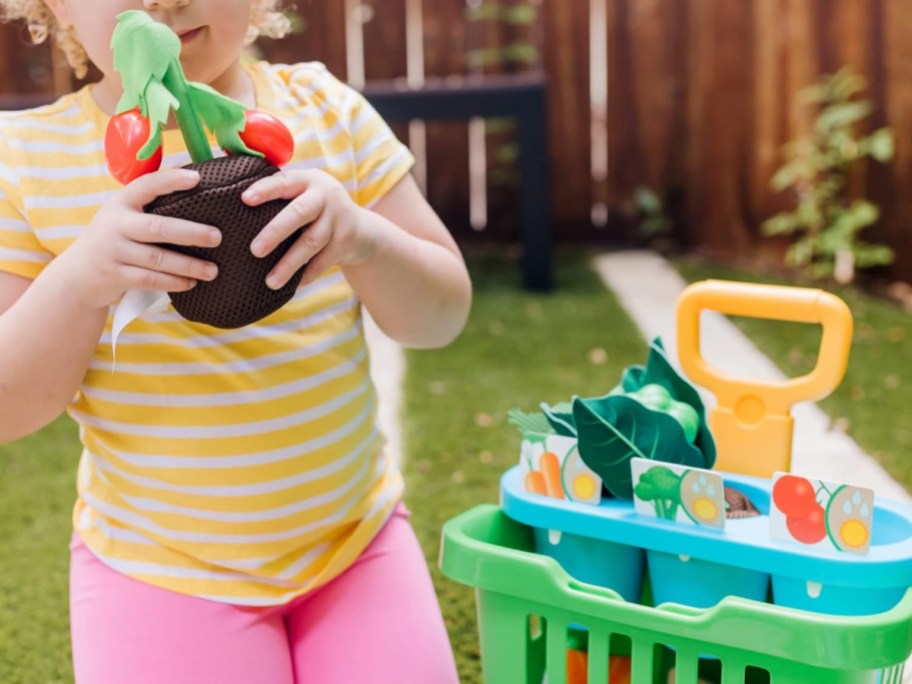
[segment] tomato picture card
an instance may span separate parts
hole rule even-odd
[[[770,508],[770,536],[774,539],[786,541],[821,550],[833,550],[861,555],[867,554],[870,546],[874,507],[874,493],[871,489],[780,472],[774,475]]]
[[[725,529],[726,509],[723,480],[719,474],[712,471],[640,458],[632,458],[631,465],[635,511],[639,514],[697,526],[704,526]]]

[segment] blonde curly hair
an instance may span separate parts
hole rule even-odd
[[[0,0],[0,21],[22,20],[26,22],[32,41],[36,44],[44,42],[50,36],[63,52],[78,78],[83,78],[87,72],[89,61],[87,54],[70,26],[60,26],[54,15],[43,0]],[[286,35],[291,27],[290,19],[281,11],[285,0],[256,0],[253,9],[251,25],[248,30],[246,45],[250,44],[260,36],[280,38]]]

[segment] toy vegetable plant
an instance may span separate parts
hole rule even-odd
[[[114,67],[122,77],[124,93],[106,131],[105,152],[110,173],[123,184],[160,167],[162,156],[162,131],[172,111],[193,161],[188,167],[200,173],[200,184],[191,190],[159,197],[144,208],[147,213],[180,218],[217,227],[222,231],[222,243],[214,248],[163,245],[171,249],[217,264],[219,276],[212,281],[200,281],[191,291],[171,293],[171,305],[186,319],[220,328],[237,328],[253,323],[275,312],[293,297],[303,273],[303,266],[281,289],[271,290],[264,281],[304,228],[299,228],[266,257],[256,258],[250,252],[250,243],[289,202],[279,199],[248,207],[241,199],[242,193],[254,183],[279,171],[278,166],[290,160],[294,145],[293,136],[280,121],[268,113],[248,109],[206,85],[186,80],[180,61],[181,41],[175,33],[140,10],[120,13],[111,43],[114,54]],[[227,156],[213,158],[205,128],[211,130]]]
[[[681,426],[688,441],[692,443],[696,438],[700,425],[700,418],[696,410],[690,405],[685,402],[675,400],[670,391],[660,384],[650,383],[633,392],[613,391],[612,395],[622,394],[639,402],[651,410],[665,413],[675,419]]]
[[[587,466],[600,476],[606,489],[616,497],[630,499],[633,494],[629,459],[637,457],[701,468],[711,468],[715,461],[715,445],[706,423],[704,408],[696,390],[675,371],[666,357],[661,341],[657,339],[651,345],[647,366],[632,366],[625,370],[619,385],[606,396],[598,398],[575,398],[572,403],[542,408],[555,433],[578,438],[580,455]]]
[[[187,81],[180,63],[181,40],[166,26],[156,22],[144,11],[130,10],[119,15],[111,43],[114,54],[114,67],[122,77],[124,92],[106,132],[105,151],[109,169],[117,180],[125,184],[145,173],[156,170],[161,163],[162,131],[172,110],[194,163],[212,159],[211,149],[201,122],[214,132],[221,147],[228,153],[265,157],[270,163],[280,166],[291,158],[294,142],[288,129],[275,117],[265,112],[249,110],[206,85]]]

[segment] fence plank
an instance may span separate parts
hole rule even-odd
[[[899,261],[894,272],[897,276],[912,281],[912,194],[909,190],[912,186],[912,138],[907,132],[912,130],[912,42],[912,15],[905,0],[886,0],[884,14],[884,38],[882,44],[885,80],[885,121],[893,126],[896,133],[896,156],[891,168],[893,176],[893,192],[889,202],[882,202],[885,212],[885,230],[883,235],[897,251]]]
[[[428,201],[439,210],[442,218],[454,234],[463,235],[468,232],[470,223],[468,136],[468,124],[464,122],[428,122],[427,127],[427,162],[429,170],[427,192]],[[467,30],[465,16],[466,0],[433,0],[433,4],[425,1],[423,9],[425,64],[426,75],[432,78],[466,75]]]
[[[406,53],[405,4],[404,0],[363,0],[362,4],[366,8],[367,14],[364,25],[365,75],[367,80],[389,80],[405,77],[407,72]]]
[[[310,60],[323,62],[334,75],[343,80],[347,78],[347,70],[345,48],[345,25],[344,2],[340,0],[329,2],[322,0],[298,0],[296,11],[303,23],[303,31],[289,36],[281,40],[266,40],[260,41],[262,52],[271,62],[288,63]]]
[[[593,194],[591,171],[589,77],[589,13],[588,0],[546,0],[541,6],[544,37],[544,65],[548,78],[549,133],[553,183],[552,204],[558,239],[569,233],[581,233],[582,229],[591,227],[591,211]]]

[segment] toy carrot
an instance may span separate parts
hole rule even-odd
[[[588,680],[588,654],[585,650],[567,649],[567,674],[566,678],[567,684],[585,684]],[[631,659],[626,656],[617,656],[611,655],[609,663],[608,683],[613,684],[631,684]]]
[[[587,680],[588,666],[588,660],[587,653],[582,650],[571,648],[567,650],[567,667],[566,678],[567,684],[586,684]]]
[[[526,491],[543,495],[547,495],[547,488],[543,474],[539,471],[531,470],[526,476],[524,481]]]
[[[552,452],[545,452],[540,459],[540,467],[543,475],[548,496],[560,499],[565,499],[561,478],[561,472],[560,463],[557,455]]]

